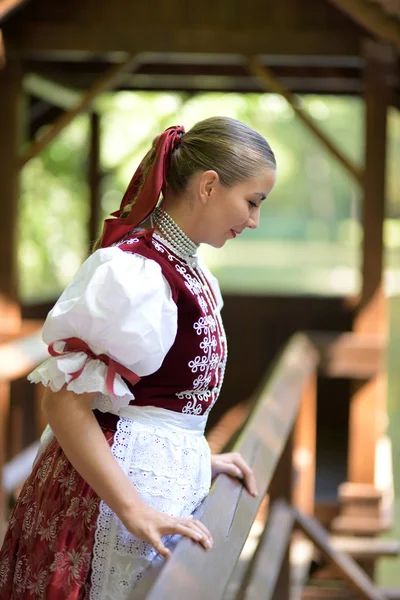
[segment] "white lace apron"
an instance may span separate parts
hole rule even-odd
[[[211,466],[209,446],[203,435],[207,416],[184,414],[160,408],[127,406],[119,411],[120,418],[112,447],[113,454],[144,501],[154,508],[173,516],[179,517],[191,515],[209,491],[211,480]],[[136,600],[134,587],[154,560],[160,556],[151,545],[131,535],[105,503],[101,502],[96,532],[92,563],[92,583],[89,600]],[[169,536],[163,540],[168,545],[175,544],[179,536]]]

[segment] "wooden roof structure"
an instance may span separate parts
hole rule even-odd
[[[22,60],[25,73],[36,74],[26,84],[32,93],[31,115],[36,114],[38,127],[46,113],[43,104],[44,95],[51,102],[51,84],[59,86],[61,102],[68,103],[72,90],[86,90],[102,75],[108,66],[120,63],[130,56],[135,56],[135,64],[119,83],[116,89],[185,90],[254,92],[264,90],[246,67],[246,58],[256,55],[260,64],[270,67],[285,87],[297,93],[361,94],[363,89],[363,40],[368,36],[385,41],[400,49],[400,0],[281,0],[267,3],[256,0],[190,2],[155,0],[151,3],[138,3],[70,0],[67,4],[47,0],[4,0],[0,5],[0,24],[3,28],[6,54],[10,59],[17,57]],[[400,85],[397,81],[394,103],[400,107]],[[55,116],[48,106],[50,118]],[[36,129],[33,116],[32,130]]]

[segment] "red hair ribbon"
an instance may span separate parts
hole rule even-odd
[[[165,194],[166,177],[170,162],[173,149],[179,144],[181,136],[186,132],[182,126],[175,126],[167,129],[157,137],[155,149],[155,157],[133,207],[129,214],[125,219],[120,218],[123,210],[130,202],[137,192],[142,182],[145,163],[143,159],[133,176],[123,197],[119,210],[111,214],[117,219],[105,219],[102,237],[101,247],[108,247],[120,240],[150,215],[156,207],[161,191]]]
[[[83,371],[89,359],[97,359],[102,361],[108,366],[106,378],[106,383],[109,393],[114,396],[114,380],[117,373],[134,386],[142,378],[140,377],[105,354],[96,355],[84,341],[75,337],[74,337],[54,341],[48,346],[48,350],[51,356],[56,357],[62,356],[72,352],[84,352],[87,356],[84,364],[79,370],[69,374],[71,377],[70,381],[73,381],[79,377]],[[64,350],[60,352],[54,349],[54,343],[59,342],[65,342]]]

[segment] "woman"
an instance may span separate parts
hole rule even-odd
[[[171,127],[159,136],[134,175],[115,218],[106,221],[98,249],[88,258],[47,317],[42,335],[52,356],[29,376],[31,380],[47,386],[42,406],[51,428],[46,430],[39,455],[14,509],[0,556],[0,599],[96,600],[136,598],[134,587],[158,556],[167,557],[176,540],[175,534],[188,536],[208,549],[213,543],[207,527],[190,516],[209,492],[211,478],[221,472],[243,479],[250,494],[257,494],[253,472],[238,454],[211,455],[203,434],[207,417],[220,392],[227,357],[226,340],[220,314],[222,302],[218,284],[196,254],[201,242],[220,247],[247,228],[257,227],[261,205],[275,183],[275,157],[265,138],[237,120],[216,117],[200,122],[185,134],[182,127]]]

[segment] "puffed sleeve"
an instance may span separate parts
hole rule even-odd
[[[172,298],[171,290],[158,263],[136,254],[126,253],[115,247],[99,249],[87,259],[48,315],[42,333],[43,341],[62,353],[48,359],[28,376],[30,382],[48,384],[53,391],[59,391],[67,382],[67,389],[79,394],[86,392],[99,392],[99,396],[95,398],[94,407],[104,411],[118,412],[119,407],[127,406],[134,396],[120,375],[116,373],[113,383],[114,396],[110,395],[106,382],[108,366],[98,355],[105,355],[140,378],[158,370],[175,339],[177,330],[177,307]],[[90,348],[90,354],[80,351],[68,352],[64,339],[79,338]]]

